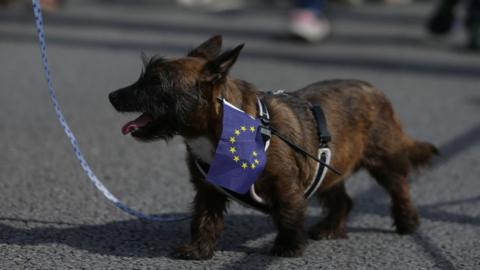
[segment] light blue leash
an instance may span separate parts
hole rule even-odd
[[[166,215],[148,215],[128,207],[113,195],[96,176],[86,161],[82,153],[75,137],[68,125],[59,106],[53,86],[48,61],[42,15],[41,8],[39,0],[32,0],[33,9],[39,41],[41,56],[50,96],[55,110],[56,115],[65,133],[70,140],[75,155],[84,171],[96,188],[110,201],[117,207],[123,211],[131,215],[142,219],[163,222],[169,222],[185,220],[191,218],[188,216]]]

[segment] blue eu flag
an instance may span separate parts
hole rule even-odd
[[[215,155],[208,172],[207,179],[210,182],[240,194],[245,194],[254,183],[262,172],[266,164],[265,145],[260,132],[260,120],[251,116],[224,100],[223,103],[223,125],[221,137],[218,144]]]

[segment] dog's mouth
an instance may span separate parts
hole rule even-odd
[[[148,113],[142,113],[139,117],[134,120],[127,123],[121,128],[122,133],[125,135],[132,133],[132,135],[135,135],[135,132],[140,131],[141,129],[146,127],[154,121],[154,118]]]

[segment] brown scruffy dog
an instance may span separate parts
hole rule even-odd
[[[320,105],[324,112],[332,139],[330,146],[332,153],[331,166],[342,172],[341,176],[328,172],[317,193],[326,214],[308,233],[314,239],[328,239],[347,238],[345,227],[348,214],[352,207],[352,200],[346,192],[344,181],[353,173],[364,167],[391,196],[394,223],[399,234],[413,233],[419,225],[419,217],[410,197],[407,175],[411,169],[428,163],[437,150],[432,144],[415,140],[406,134],[385,95],[367,82],[355,80],[333,80],[318,82],[286,95],[270,95],[260,92],[250,83],[228,76],[228,72],[235,62],[243,45],[220,54],[222,37],[216,35],[192,51],[186,57],[172,60],[153,58],[145,63],[145,69],[138,81],[131,85],[113,92],[108,97],[117,111],[142,113],[140,117],[126,124],[121,131],[143,141],[171,138],[175,135],[184,136],[187,147],[191,179],[196,191],[191,228],[192,242],[176,249],[175,253],[177,257],[189,259],[207,259],[213,256],[216,243],[222,231],[228,198],[207,182],[194,164],[196,158],[208,164],[212,159],[222,130],[222,106],[216,99],[220,96],[251,115],[257,115],[257,95],[263,99],[270,113],[271,126],[310,153],[316,153],[320,146],[316,124],[308,103]],[[304,219],[307,203],[303,194],[316,170],[316,162],[295,150],[274,135],[267,153],[267,164],[255,186],[258,195],[263,198],[279,231],[271,253],[278,256],[301,256],[305,248]]]

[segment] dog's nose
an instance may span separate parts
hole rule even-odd
[[[108,96],[109,100],[112,105],[115,105],[115,102],[118,96],[118,92],[117,94],[115,90],[114,92],[111,92]]]

